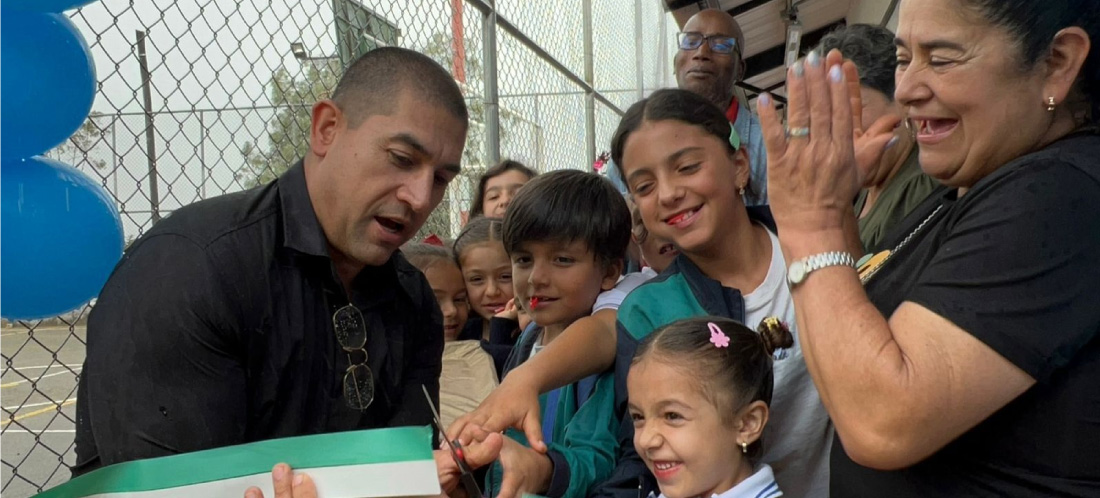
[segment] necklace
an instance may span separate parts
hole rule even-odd
[[[943,208],[942,203],[911,232],[892,250],[886,250],[875,254],[859,265],[858,272],[861,283],[865,285],[883,266],[887,262],[900,250],[908,244]]]

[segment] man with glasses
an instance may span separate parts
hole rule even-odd
[[[742,57],[744,44],[744,36],[736,20],[725,11],[717,9],[706,9],[697,13],[686,22],[681,33],[677,35],[678,51],[674,59],[674,68],[678,87],[701,95],[723,110],[739,136],[748,153],[752,172],[748,188],[741,194],[746,206],[767,205],[766,152],[758,119],[734,97],[735,84],[744,76],[745,64]],[[628,193],[626,185],[620,180],[616,164],[607,160],[602,173],[624,194]]]
[[[674,68],[678,87],[701,95],[725,111],[727,118],[734,126],[748,152],[752,173],[749,187],[743,195],[746,205],[767,205],[766,172],[766,153],[759,121],[748,109],[740,105],[734,94],[735,84],[743,78],[745,69],[743,57],[744,37],[742,30],[733,16],[720,9],[706,9],[695,14],[684,24],[682,32],[677,35],[679,49],[674,59]]]
[[[309,146],[304,159],[270,184],[184,206],[151,228],[130,247],[102,291],[87,324],[87,354],[77,393],[76,475],[110,464],[276,438],[366,428],[431,424],[433,418],[422,385],[438,405],[443,335],[441,314],[426,279],[396,249],[414,235],[440,201],[448,184],[458,174],[469,121],[464,99],[452,76],[426,56],[399,48],[383,48],[365,54],[349,67],[331,97],[312,107]]]

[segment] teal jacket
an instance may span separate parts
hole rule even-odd
[[[558,391],[553,409],[548,405],[551,394],[540,395],[541,418],[544,424],[550,423],[548,414],[553,413],[553,434],[546,442],[549,448],[548,455],[554,467],[550,485],[544,495],[550,498],[582,498],[587,496],[590,488],[606,479],[614,468],[618,446],[619,420],[615,413],[614,396],[615,392],[613,371],[609,371],[583,381],[565,386]],[[528,327],[519,338],[507,363],[505,374],[528,359],[532,349],[541,334],[541,328]],[[499,493],[503,474],[500,464],[495,462],[486,475],[486,495],[494,496]],[[520,431],[510,430],[505,434],[526,446],[528,441]]]
[[[627,401],[626,378],[636,349],[641,340],[660,327],[681,319],[708,315],[723,316],[743,323],[745,315],[744,299],[738,290],[724,287],[719,282],[708,277],[685,255],[681,254],[660,275],[638,287],[624,300],[617,313],[617,337],[614,383],[599,386],[594,396],[606,396],[599,388],[612,390],[615,408],[614,416],[621,421],[617,431],[621,449],[612,474],[589,494],[596,498],[631,498],[648,496],[650,492],[659,493],[655,480],[638,455],[633,444],[634,428],[626,409]],[[768,207],[747,207],[750,220],[762,223],[774,232],[775,226]]]

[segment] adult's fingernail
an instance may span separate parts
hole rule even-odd
[[[760,105],[769,106],[771,105],[771,98],[769,94],[768,93],[764,93],[760,95],[759,99],[759,103]]]
[[[792,66],[792,71],[796,78],[801,78],[804,73],[804,69],[802,61],[796,61]]]
[[[894,136],[887,142],[883,150],[887,150],[891,148],[896,145],[899,141],[899,137],[898,136]]]
[[[297,487],[301,485],[304,479],[304,475],[303,474],[299,474],[294,477],[293,482],[293,487]]]
[[[282,482],[286,477],[286,467],[280,464],[276,466],[273,470],[273,477],[276,482]]]
[[[835,65],[830,68],[829,75],[833,82],[841,82],[843,78],[843,74],[840,65]]]
[[[819,67],[821,63],[821,59],[819,55],[816,50],[812,50],[808,55],[806,59],[809,64],[813,67]]]

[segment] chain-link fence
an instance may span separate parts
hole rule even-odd
[[[466,94],[472,120],[461,174],[422,231],[448,237],[456,232],[472,198],[478,175],[501,158],[514,158],[540,171],[590,167],[596,154],[606,149],[621,112],[645,93],[670,84],[674,26],[659,0],[170,0],[151,1],[102,0],[69,14],[93,52],[100,85],[91,117],[72,139],[49,154],[96,178],[117,200],[128,243],[176,208],[204,198],[241,190],[270,181],[301,157],[308,141],[310,104],[331,92],[343,67],[359,53],[381,45],[399,45],[426,53],[449,69]],[[56,319],[2,324],[2,492],[5,497],[24,497],[67,480],[74,455],[75,395],[85,350],[85,325],[90,306]],[[78,248],[81,242],[58,232],[56,243]]]

